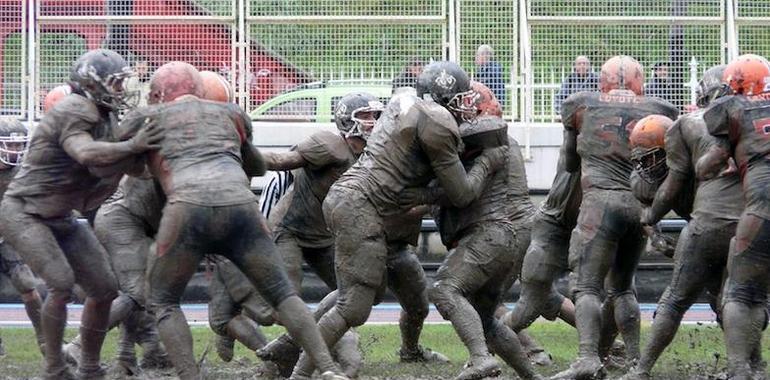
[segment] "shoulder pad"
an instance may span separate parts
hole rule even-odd
[[[347,144],[344,138],[339,134],[328,131],[321,131],[311,135],[311,139],[315,140],[319,145],[323,145],[325,147],[336,156],[338,156],[341,158],[345,158],[350,149]],[[346,154],[339,154],[344,153]]]
[[[96,105],[85,97],[77,94],[69,94],[55,105],[51,112],[65,116],[74,116],[80,118],[89,122],[94,123],[101,119],[101,115]]]
[[[432,101],[420,100],[414,106],[427,118],[435,123],[453,130],[459,137],[459,129],[455,119],[447,109]]]
[[[339,163],[349,160],[352,156],[351,151],[343,137],[332,132],[326,131],[320,131],[312,135],[302,142],[298,143],[298,149],[303,156],[308,155],[310,156],[305,158],[314,163],[317,161],[310,157],[328,157]],[[327,159],[323,159],[325,162]]]
[[[418,99],[413,92],[406,91],[396,92],[398,93],[391,97],[386,107],[388,109],[400,117],[402,117],[409,113],[409,112],[417,101]]]

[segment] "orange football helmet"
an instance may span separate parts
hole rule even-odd
[[[501,117],[502,115],[502,107],[492,91],[487,86],[482,83],[471,80],[471,89],[477,93],[478,95],[476,102],[476,107],[479,116],[485,115],[489,115]]]
[[[655,183],[663,179],[667,174],[668,169],[666,165],[665,138],[666,131],[672,126],[674,122],[665,116],[659,115],[648,115],[637,122],[634,127],[629,139],[630,146],[632,150],[631,154],[631,158],[634,168],[642,179],[649,183]]]
[[[70,86],[65,84],[56,87],[50,90],[46,95],[43,102],[43,112],[46,113],[54,107],[56,103],[57,103],[72,92]]]
[[[234,93],[232,87],[225,78],[218,74],[211,71],[200,71],[200,75],[202,79],[204,88],[204,98],[208,100],[223,102],[232,102],[234,99]]]
[[[723,74],[723,81],[731,87],[735,94],[752,95],[770,91],[770,63],[763,57],[752,54],[746,54],[740,56],[727,65]]]

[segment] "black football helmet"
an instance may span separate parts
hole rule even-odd
[[[135,107],[138,101],[138,92],[129,93],[125,88],[126,80],[135,74],[123,57],[111,50],[105,49],[97,49],[86,52],[77,59],[70,70],[70,84],[76,92],[80,92],[100,106],[116,111]]]
[[[9,166],[16,166],[20,164],[26,151],[29,140],[29,134],[27,128],[18,120],[14,118],[4,117],[0,119],[0,162]]]
[[[699,82],[699,86],[696,90],[697,96],[696,105],[700,108],[704,108],[713,101],[723,96],[732,94],[732,90],[728,84],[723,81],[723,75],[727,65],[718,65],[709,69],[704,73],[702,78]]]
[[[477,115],[476,103],[479,95],[472,90],[470,78],[464,70],[454,62],[446,61],[437,61],[426,66],[418,77],[415,86],[417,96],[424,99],[428,97],[448,110],[456,117],[465,120],[471,119]]]
[[[340,99],[335,108],[334,115],[335,122],[338,129],[344,137],[358,137],[367,140],[370,135],[375,123],[385,108],[382,102],[375,96],[371,94],[363,92],[354,92],[346,95]],[[372,112],[375,119],[363,119],[358,116],[366,112]]]

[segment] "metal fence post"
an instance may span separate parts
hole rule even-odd
[[[26,29],[27,37],[27,41],[25,44],[22,37],[22,46],[26,45],[27,65],[22,68],[22,77],[26,85],[26,98],[27,117],[28,127],[31,127],[35,117],[35,106],[37,102],[35,101],[37,73],[36,58],[35,35],[37,26],[35,21],[36,9],[36,1],[27,1],[28,6],[26,10],[27,11],[26,18],[22,23],[22,36]]]
[[[699,63],[694,55],[689,63],[690,71],[690,83],[689,81],[690,89],[690,104],[696,104],[697,97],[698,81],[698,69]]]
[[[519,2],[519,21],[520,23],[519,34],[521,57],[521,69],[523,80],[522,95],[521,93],[522,103],[522,115],[521,119],[524,125],[525,132],[524,151],[524,158],[528,160],[532,159],[530,138],[531,130],[533,97],[532,90],[532,74],[531,57],[530,34],[530,27],[528,21],[528,2],[531,0],[523,0]]]
[[[726,14],[727,54],[727,61],[729,62],[736,58],[739,54],[738,37],[738,32],[735,20],[736,5],[735,0],[726,0],[726,9],[725,16]]]

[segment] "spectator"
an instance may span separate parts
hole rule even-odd
[[[128,92],[135,92],[135,96],[138,96],[137,106],[147,106],[147,96],[149,93],[149,81],[151,74],[148,61],[145,59],[140,58],[135,60],[133,67],[133,69],[136,75],[129,78],[125,86]]]
[[[598,75],[591,70],[590,60],[585,56],[579,56],[575,58],[573,66],[573,72],[566,77],[562,83],[559,91],[555,96],[554,104],[555,112],[560,115],[562,103],[572,94],[585,91],[598,91]]]
[[[653,65],[653,74],[651,80],[646,84],[645,91],[645,96],[651,96],[660,98],[675,104],[676,93],[673,81],[669,74],[669,67],[668,63],[662,62],[658,62]]]
[[[477,66],[476,76],[475,80],[485,85],[490,88],[503,108],[505,104],[505,84],[503,78],[503,70],[501,65],[497,62],[493,60],[494,56],[494,49],[489,45],[484,44],[478,47],[475,58],[475,63]]]
[[[394,93],[398,88],[407,87],[414,87],[417,77],[422,71],[423,65],[424,67],[424,62],[418,58],[414,58],[410,59],[403,72],[393,79],[392,84],[392,92]]]

